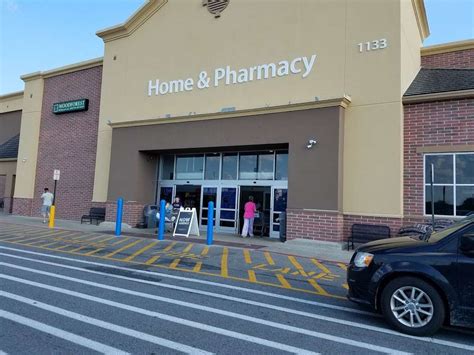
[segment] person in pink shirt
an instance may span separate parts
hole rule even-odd
[[[256,209],[256,205],[253,201],[253,196],[249,196],[248,201],[245,203],[244,208],[244,223],[242,231],[242,237],[245,238],[249,235],[253,238],[253,226],[255,215]]]

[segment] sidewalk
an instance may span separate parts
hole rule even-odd
[[[342,249],[341,245],[334,243],[301,239],[295,239],[282,243],[278,239],[262,238],[247,238],[243,239],[238,236],[230,234],[214,234],[214,244],[236,248],[242,248],[255,249],[277,253],[307,257],[313,257],[319,259],[347,263],[349,262],[353,252]],[[91,233],[113,234],[115,230],[115,224],[112,222],[103,222],[98,226],[86,224],[81,224],[77,221],[63,220],[56,220],[55,227],[57,229]],[[5,214],[0,214],[0,223],[8,223],[20,225],[41,227],[48,228],[42,222],[42,218],[18,216],[14,216]],[[122,226],[122,235],[127,236],[147,238],[151,239],[156,238],[155,229],[139,229]],[[200,237],[192,237],[188,238],[176,237],[173,238],[170,233],[165,234],[165,239],[171,239],[185,242],[189,242],[205,244],[206,240],[206,234],[203,230]]]

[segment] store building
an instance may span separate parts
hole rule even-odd
[[[269,237],[278,237],[280,212],[287,211],[287,237],[342,242],[353,223],[389,224],[394,232],[403,224],[422,219],[426,216],[423,171],[425,159],[445,162],[429,154],[450,154],[451,160],[466,163],[467,185],[474,184],[474,162],[468,153],[474,152],[472,83],[474,40],[421,49],[429,30],[422,0],[357,1],[278,1],[269,10],[267,1],[214,1],[188,0],[150,0],[123,24],[97,32],[105,44],[104,57],[48,71],[24,75],[25,88],[21,103],[21,125],[13,213],[24,215],[36,215],[40,205],[40,194],[44,186],[52,186],[53,169],[62,170],[57,196],[57,218],[78,219],[93,206],[106,206],[108,220],[115,220],[116,198],[124,197],[124,220],[134,226],[141,218],[143,205],[179,195],[186,206],[197,208],[201,227],[207,225],[207,201],[216,202],[216,231],[238,233],[241,223],[242,205],[251,194],[260,205]],[[453,182],[442,182],[464,197],[474,193]],[[448,75],[453,86],[434,85],[437,75]],[[468,80],[452,80],[461,64]],[[422,68],[446,68],[442,72]],[[469,202],[459,210],[470,210]],[[453,133],[448,140],[445,129]],[[0,102],[11,100],[5,95]]]

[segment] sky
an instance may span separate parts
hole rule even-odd
[[[127,18],[143,4],[144,0],[0,0],[0,95],[23,90],[24,85],[19,76],[38,71],[43,71],[86,60],[103,56],[103,41],[95,35],[96,31],[124,22]],[[423,45],[430,45],[474,38],[474,0],[425,0],[431,35]]]

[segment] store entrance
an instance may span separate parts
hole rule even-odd
[[[201,197],[201,185],[176,185],[176,190],[175,197],[179,197],[182,205],[185,208],[195,208],[198,216],[200,215]]]
[[[270,203],[271,199],[271,186],[240,186],[239,211],[239,234],[241,233],[244,220],[243,216],[244,214],[244,204],[248,201],[250,196],[253,196],[255,204],[257,205],[257,210],[256,217],[254,221],[254,236],[269,237],[270,231],[270,217],[271,207]]]

